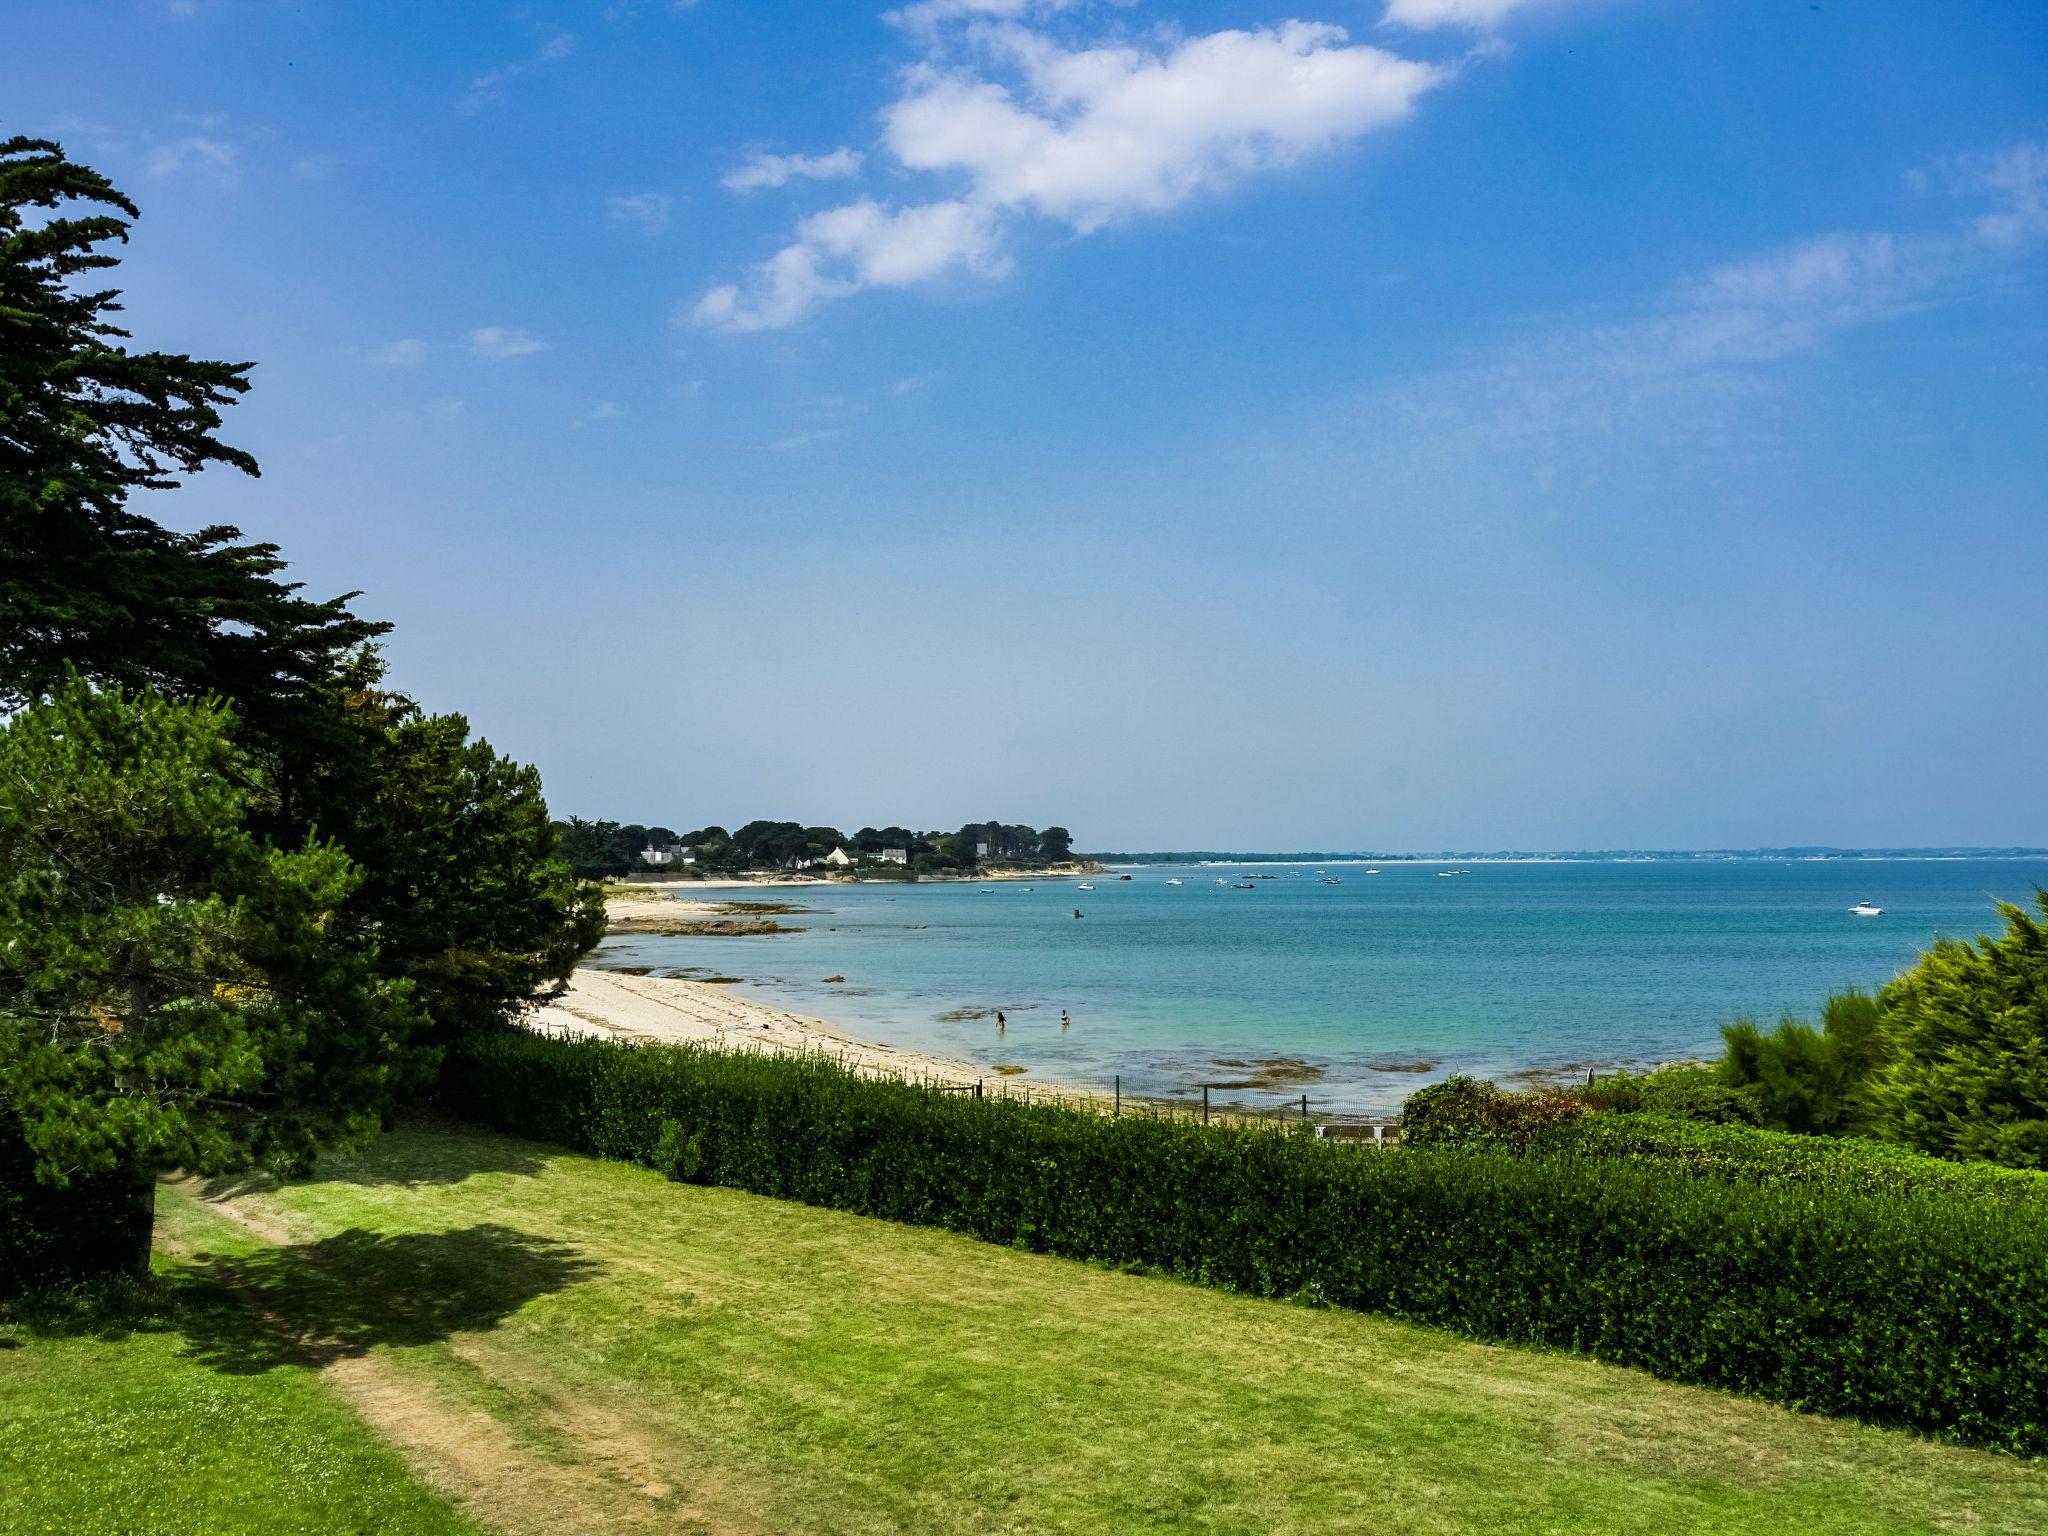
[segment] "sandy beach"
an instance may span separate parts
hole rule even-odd
[[[1011,1081],[982,1066],[858,1039],[824,1020],[802,1016],[735,994],[728,986],[680,978],[635,975],[609,970],[578,968],[563,995],[539,1006],[524,1022],[538,1032],[646,1043],[710,1043],[726,1048],[778,1054],[821,1054],[864,1074],[964,1086],[981,1080],[992,1094]],[[1032,1096],[1098,1100],[1105,1095],[1087,1090],[1040,1083],[1031,1086]]]

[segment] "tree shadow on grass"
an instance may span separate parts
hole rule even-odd
[[[417,1346],[496,1326],[529,1302],[587,1279],[599,1269],[565,1244],[491,1223],[446,1232],[389,1234],[353,1229],[320,1240],[236,1256],[200,1254],[181,1273],[175,1324],[192,1356],[227,1374],[255,1374],[288,1364],[316,1368],[384,1346]]]
[[[530,1177],[542,1171],[557,1150],[486,1131],[440,1114],[423,1112],[409,1116],[395,1132],[383,1134],[357,1153],[323,1153],[310,1176],[315,1182],[337,1182],[365,1186],[413,1187],[456,1184],[477,1175],[499,1173]],[[262,1173],[210,1178],[200,1187],[206,1199],[216,1201],[275,1190],[281,1181]]]

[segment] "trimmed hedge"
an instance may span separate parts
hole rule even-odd
[[[1477,1337],[1568,1348],[1665,1376],[2028,1453],[2048,1451],[2048,1213],[2028,1203],[1963,1195],[1944,1201],[1799,1183],[1703,1178],[1670,1163],[1481,1151],[1370,1152],[1276,1129],[984,1101],[853,1076],[828,1062],[506,1034],[469,1041],[451,1053],[443,1083],[449,1108],[490,1127],[660,1169],[670,1176],[954,1231],[1065,1257],[1147,1267],[1261,1296],[1304,1298],[1446,1326]]]
[[[1746,1126],[1711,1124],[1650,1114],[1599,1112],[1552,1124],[1531,1140],[1528,1149],[1538,1153],[1629,1159],[1679,1165],[1693,1173],[1765,1184],[1821,1184],[1833,1189],[1944,1200],[1975,1199],[2033,1204],[2048,1209],[2048,1174],[1985,1163],[1947,1160],[1892,1144],[1860,1139],[1800,1135]]]

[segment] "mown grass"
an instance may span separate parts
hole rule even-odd
[[[12,1536],[91,1536],[148,1532],[273,1536],[300,1532],[405,1533],[421,1536],[477,1536],[481,1529],[417,1477],[400,1454],[371,1431],[307,1364],[278,1363],[263,1369],[231,1369],[214,1345],[230,1350],[251,1328],[246,1302],[219,1283],[206,1266],[166,1258],[158,1290],[104,1292],[87,1303],[0,1308],[0,1531]],[[228,1247],[249,1246],[229,1229],[216,1234]]]
[[[2037,1464],[1811,1416],[1556,1354],[1483,1345],[1380,1318],[1280,1304],[998,1248],[948,1234],[663,1180],[647,1171],[466,1131],[420,1128],[388,1136],[365,1158],[331,1161],[317,1181],[233,1196],[225,1208],[287,1240],[226,1276],[278,1317],[313,1313],[284,1330],[294,1349],[368,1352],[421,1385],[453,1427],[504,1435],[532,1465],[606,1495],[606,1530],[950,1531],[1798,1532],[2048,1530],[2048,1470]],[[167,1363],[177,1381],[196,1369],[171,1336],[138,1334],[77,1365],[109,1378],[91,1392],[104,1400]],[[507,1530],[587,1529],[568,1508],[540,1509],[497,1488],[453,1489],[483,1524]],[[190,1191],[165,1192],[164,1228],[206,1249],[219,1218]],[[289,1362],[225,1385],[303,1388],[309,1424],[332,1436],[331,1410]],[[295,1530],[376,1528],[305,1520]],[[81,1479],[70,1508],[88,1508],[92,1487]]]

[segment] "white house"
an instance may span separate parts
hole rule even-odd
[[[878,857],[880,861],[901,866],[907,866],[908,860],[908,850],[901,848],[885,848],[879,851]]]
[[[671,850],[650,845],[641,852],[640,857],[646,865],[657,868],[664,867],[670,863],[673,857]]]
[[[852,865],[854,861],[846,852],[843,847],[836,847],[821,860],[823,864],[836,868],[844,868]]]

